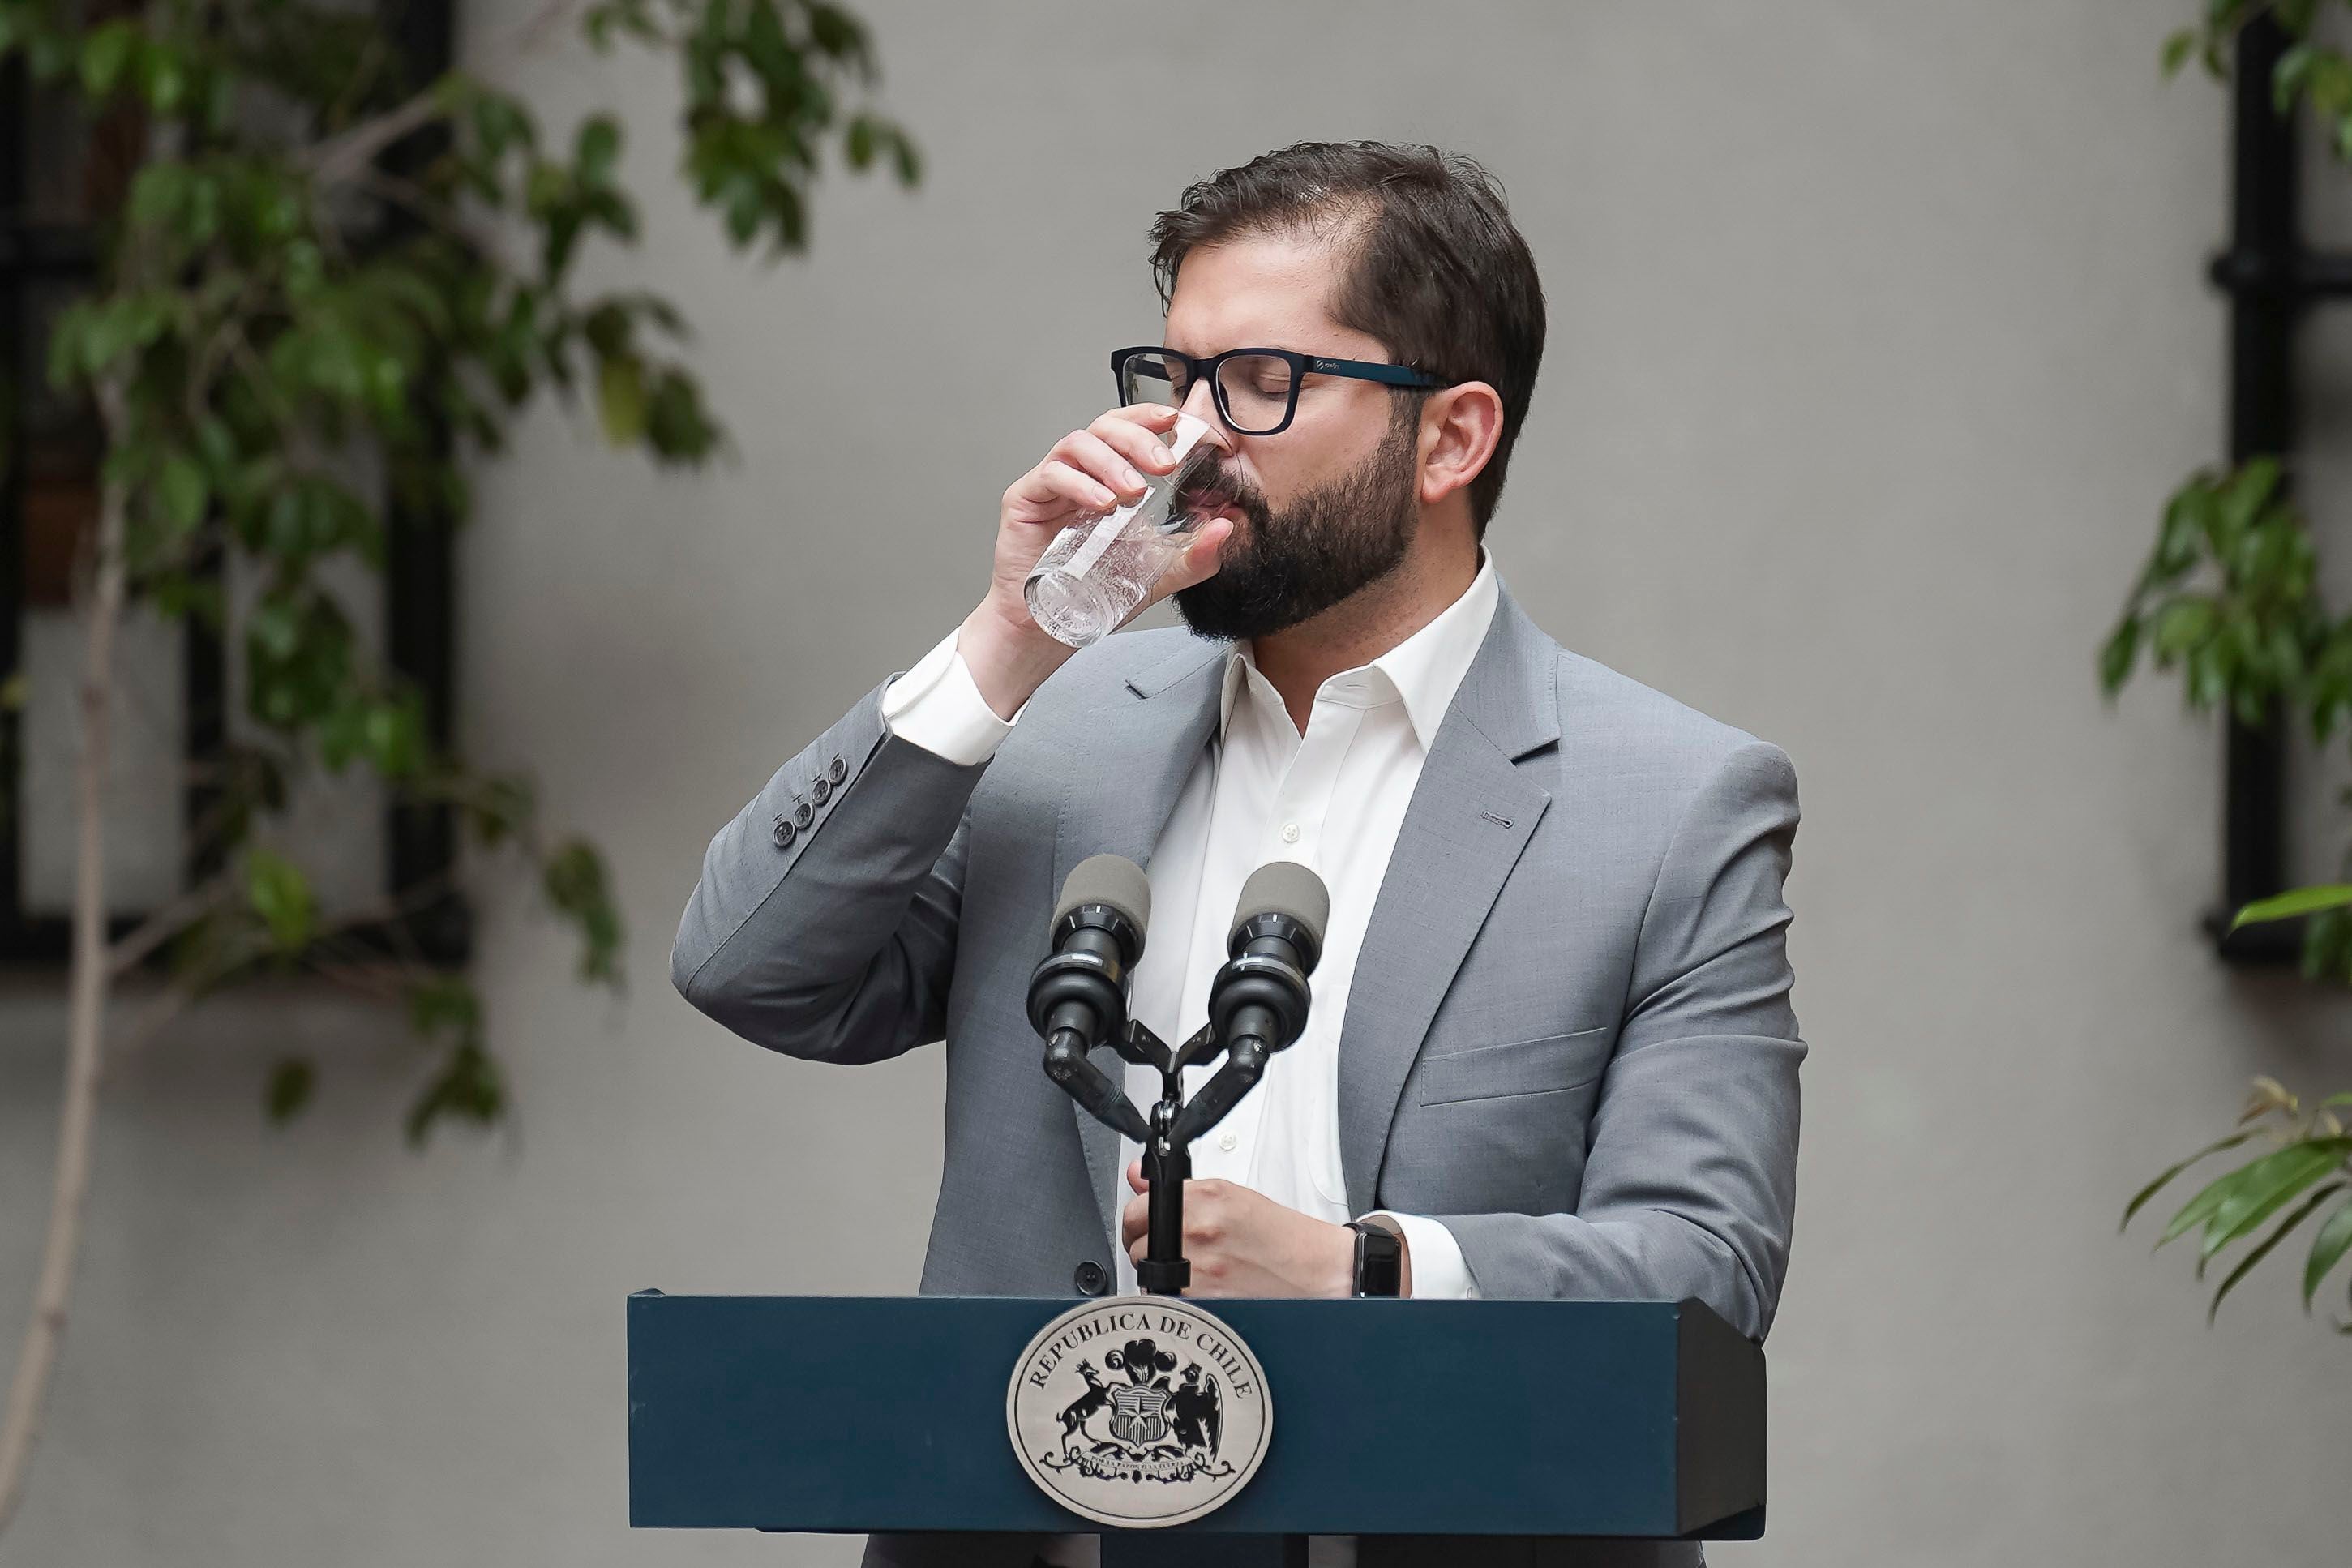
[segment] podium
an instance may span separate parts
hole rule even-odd
[[[1263,1366],[1273,1404],[1272,1437],[1256,1477],[1214,1513],[1163,1531],[1110,1531],[1059,1508],[1021,1469],[1006,1432],[1007,1385],[1029,1340],[1073,1301],[1004,1298],[772,1298],[673,1296],[648,1290],[627,1299],[629,1494],[633,1527],[841,1532],[952,1531],[1101,1533],[1104,1566],[1181,1561],[1290,1563],[1308,1534],[1755,1539],[1764,1525],[1765,1381],[1763,1352],[1698,1301],[1212,1300],[1201,1302],[1246,1342]]]

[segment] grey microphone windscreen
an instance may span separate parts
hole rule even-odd
[[[1262,866],[1246,879],[1237,902],[1234,924],[1235,929],[1260,913],[1280,912],[1290,916],[1307,927],[1318,950],[1322,946],[1329,913],[1329,896],[1324,881],[1310,868],[1296,862],[1276,861]]]
[[[1082,861],[1066,879],[1049,930],[1058,926],[1065,916],[1076,908],[1089,904],[1106,905],[1119,911],[1142,933],[1148,927],[1151,899],[1148,876],[1133,862],[1118,855],[1099,854]]]

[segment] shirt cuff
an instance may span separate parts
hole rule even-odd
[[[1393,1221],[1402,1232],[1411,1258],[1412,1298],[1423,1300],[1477,1300],[1481,1295],[1468,1270],[1456,1238],[1442,1222],[1428,1217],[1374,1211]]]
[[[957,633],[951,632],[912,668],[890,683],[883,694],[880,711],[890,733],[959,766],[972,766],[990,759],[1017,721],[1000,719],[982,695],[956,646]]]

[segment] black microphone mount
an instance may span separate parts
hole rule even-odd
[[[1303,866],[1281,861],[1259,868],[1244,885],[1228,943],[1228,959],[1212,984],[1206,1025],[1173,1049],[1126,1010],[1126,992],[1148,922],[1149,886],[1139,868],[1115,857],[1098,856],[1084,863],[1068,878],[1052,928],[1055,950],[1032,976],[1028,1016],[1046,1045],[1045,1071],[1089,1114],[1140,1145],[1149,1196],[1146,1256],[1137,1264],[1138,1284],[1150,1294],[1181,1295],[1190,1280],[1190,1264],[1183,1255],[1183,1185],[1191,1177],[1190,1144],[1222,1121],[1260,1080],[1273,1054],[1295,1043],[1306,1027],[1310,1002],[1308,979],[1319,958],[1329,899],[1318,877]],[[1089,1060],[1089,1052],[1105,1044],[1125,1061],[1157,1071],[1161,1091],[1147,1120],[1115,1081]],[[1184,1071],[1223,1058],[1221,1066],[1188,1103],[1181,1091]]]

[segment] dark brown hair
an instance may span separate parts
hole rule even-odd
[[[1495,454],[1470,488],[1471,510],[1481,537],[1496,505],[1512,447],[1529,405],[1546,333],[1545,304],[1532,254],[1511,221],[1498,184],[1474,160],[1429,146],[1360,142],[1297,142],[1195,184],[1150,226],[1151,266],[1164,308],[1172,299],[1179,269],[1188,252],[1247,236],[1308,232],[1329,238],[1345,267],[1328,308],[1339,323],[1377,338],[1394,359],[1455,383],[1481,380],[1496,388],[1503,406],[1502,426]],[[1426,394],[1400,390],[1393,397],[1421,397]]]

